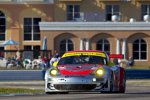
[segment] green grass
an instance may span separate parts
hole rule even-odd
[[[20,68],[14,67],[10,68],[0,67],[0,70],[40,70],[42,69],[38,69],[36,68],[32,69]]]
[[[44,92],[44,90],[32,89],[16,88],[0,88],[0,94],[29,94],[42,93]]]

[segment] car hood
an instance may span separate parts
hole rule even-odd
[[[71,65],[59,65],[58,68],[60,72],[60,74],[65,75],[86,75],[90,74],[94,71],[99,67],[99,65],[87,64],[75,64]]]

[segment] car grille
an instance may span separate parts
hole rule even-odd
[[[96,86],[96,84],[54,84],[55,89],[60,90],[91,90],[95,88]]]

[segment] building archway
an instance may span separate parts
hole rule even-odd
[[[132,48],[133,46],[132,55],[133,59],[138,60],[146,60],[147,58],[147,44],[145,40],[143,39],[135,39],[137,40],[133,41]]]
[[[111,35],[107,33],[100,33],[94,36],[90,39],[91,43],[91,47],[93,50],[97,49],[95,50],[99,50],[106,51],[108,53],[110,53],[110,50],[112,53],[111,47],[112,47],[114,42],[115,42],[112,35]]]
[[[99,50],[107,52],[109,55],[110,51],[110,44],[108,40],[106,39],[101,39],[97,41],[96,46],[96,50]]]
[[[75,48],[75,44],[77,40],[76,36],[70,33],[63,33],[61,34],[56,37],[55,36],[54,43],[54,50],[58,51],[60,54],[61,56],[64,52],[74,50]]]
[[[60,55],[61,55],[66,52],[69,51],[75,50],[74,49],[74,45],[72,41],[73,40],[67,39],[63,39],[65,40],[60,41],[59,45],[59,49]]]
[[[132,35],[127,39],[128,47],[127,51],[128,49],[127,53],[128,51],[127,55],[128,53],[128,58],[131,57],[132,57],[136,60],[140,61],[149,59],[148,56],[149,58],[148,51],[148,47],[149,49],[148,44],[149,38],[150,36],[144,33],[136,33]]]

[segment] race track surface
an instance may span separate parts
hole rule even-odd
[[[1,96],[0,95],[0,100],[150,100],[150,85],[148,84],[137,84],[130,82],[131,83],[127,83],[127,89],[125,94],[116,94],[118,93],[111,94],[107,93],[103,94],[97,92],[93,93],[86,92],[80,93],[76,92],[72,92],[68,94],[49,94],[49,95],[44,93],[40,94],[28,95],[17,95],[15,96],[11,95],[3,96],[5,95]]]

